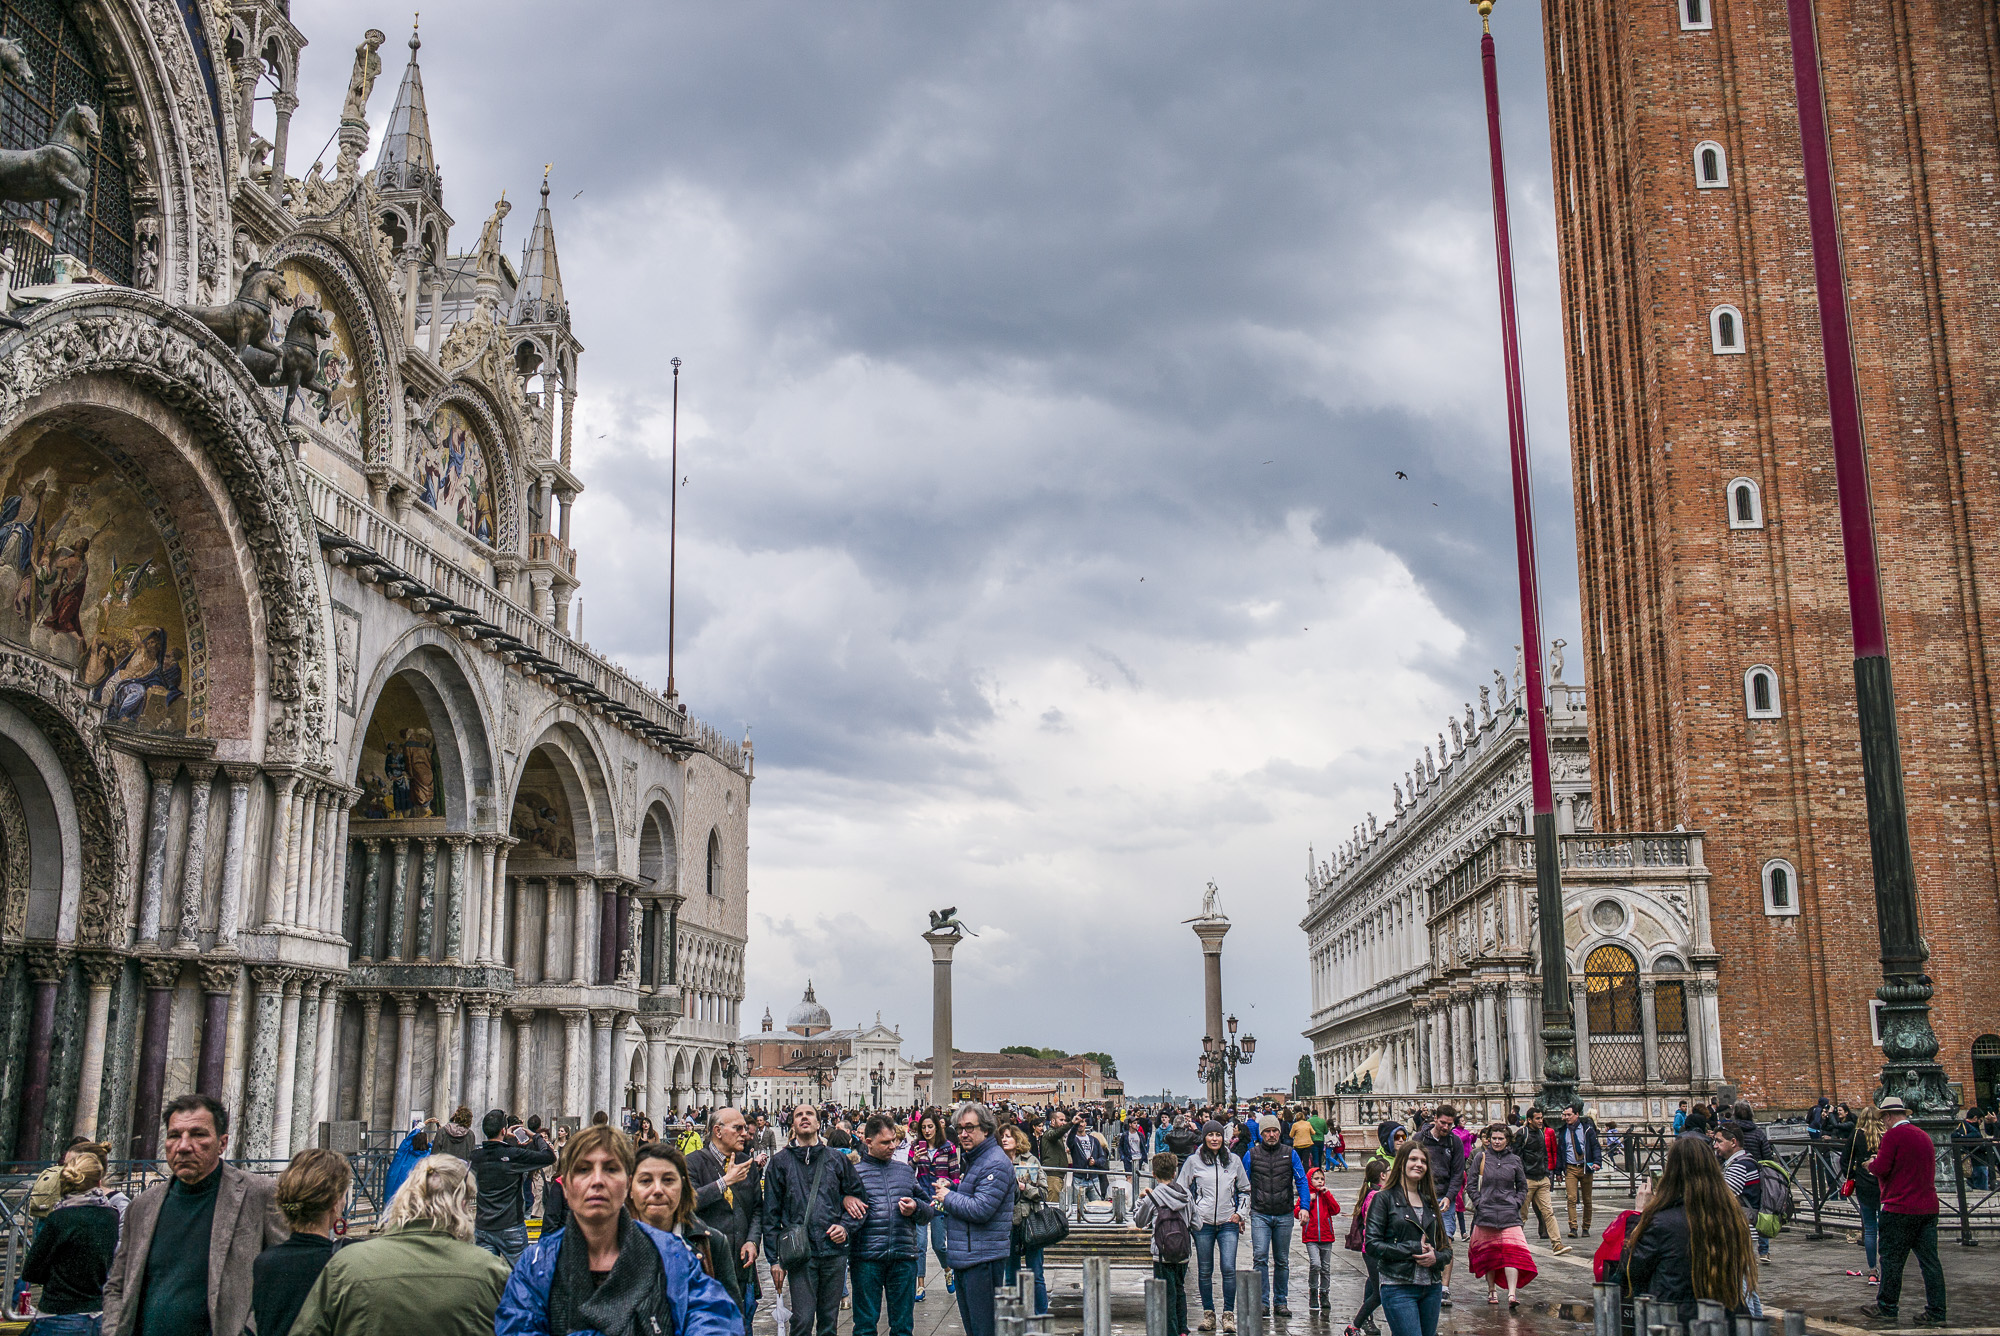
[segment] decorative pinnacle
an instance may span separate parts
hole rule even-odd
[[[420,23],[420,12],[413,12],[413,24],[412,35],[409,40],[408,45],[413,54],[419,49],[421,44],[419,35]]]
[[[1495,5],[1495,0],[1469,0],[1478,11],[1482,19],[1482,28],[1484,32],[1490,33],[1490,17]]]
[[[677,377],[682,363],[682,359],[675,357],[670,360],[674,376]]]

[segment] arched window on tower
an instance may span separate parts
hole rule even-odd
[[[1633,954],[1621,946],[1606,944],[1593,949],[1585,961],[1586,1004],[1592,1079],[1601,1086],[1639,1085],[1644,1079],[1642,1019],[1637,962]]]
[[[1726,187],[1728,183],[1726,152],[1721,145],[1713,141],[1705,141],[1697,145],[1695,152],[1695,160],[1698,189],[1716,189]]]
[[[1774,859],[1767,862],[1762,869],[1762,889],[1765,913],[1774,917],[1799,915],[1801,911],[1796,870],[1787,860]]]
[[[1760,488],[1755,481],[1746,477],[1739,477],[1730,481],[1726,488],[1729,525],[1730,529],[1761,529],[1764,525]]]
[[[721,843],[717,832],[711,831],[707,849],[707,866],[706,887],[709,895],[720,897],[723,893],[723,884]]]
[[[1757,665],[1747,671],[1744,678],[1744,692],[1746,713],[1749,718],[1758,719],[1779,718],[1782,713],[1776,674],[1769,666]]]
[[[1685,31],[1704,31],[1713,29],[1713,0],[1676,0],[1679,13],[1681,29]]]
[[[1746,351],[1741,313],[1735,306],[1724,304],[1713,309],[1710,316],[1712,349],[1716,354],[1739,354]]]

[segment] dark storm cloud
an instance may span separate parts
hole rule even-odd
[[[880,925],[847,897],[960,898],[988,895],[1027,914],[1086,901],[1095,922],[1125,925],[1133,950],[1189,954],[1158,897],[1180,902],[1231,863],[1137,867],[1148,842],[1261,840],[1231,848],[1267,922],[1234,937],[1273,1029],[1296,1031],[1305,996],[1296,881],[1306,841],[1337,839],[1492,666],[1511,662],[1517,627],[1476,22],[1466,5],[1029,3],[1001,6],[482,3],[427,7],[422,60],[457,247],[468,246],[502,186],[515,202],[506,244],[525,238],[542,162],[550,162],[564,273],[584,356],[578,528],[589,639],[656,683],[665,680],[666,357],[684,356],[678,676],[696,711],[729,730],[754,721],[759,760],[753,914],[786,929],[758,939],[749,1014],[788,1007],[797,973],[875,950]],[[1524,3],[1499,14],[1548,606],[1559,627],[1575,617],[1539,31]],[[332,130],[352,43],[369,24],[391,32],[372,110],[380,128],[406,56],[398,17],[328,0],[294,0],[310,39],[291,168]],[[1384,706],[1338,754],[1280,755],[1294,729],[1255,723],[1314,661],[1347,673],[1359,659],[1383,666],[1350,688],[1436,709],[1436,720]],[[1127,1073],[1158,1088],[1167,1050],[1132,1017],[1102,1035],[998,965],[967,970],[1049,1044],[1156,1050]],[[1342,644],[1333,599],[1405,587],[1370,563],[1377,547],[1409,574],[1410,630],[1358,618]],[[1131,980],[1093,971],[1088,948],[1023,947],[1103,1013]],[[1119,720],[1192,703],[1188,754],[1163,767]],[[845,1024],[871,982],[910,1025],[924,1012],[922,960],[890,984],[854,963]],[[1198,746],[1210,715],[1237,719],[1217,758]],[[1114,730],[1132,773],[1095,774]],[[1432,635],[1419,603],[1464,632]]]

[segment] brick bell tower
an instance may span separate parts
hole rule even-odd
[[[1870,1019],[1880,968],[1843,563],[1785,0],[1549,0],[1544,8],[1583,613],[1600,829],[1705,831],[1725,1076],[1762,1107],[1805,1108],[1821,1092],[1856,1101],[1871,1097],[1882,1060]],[[2000,750],[1996,750],[1995,654],[2000,652],[2000,382],[1989,371],[2000,312],[2000,37],[1982,0],[1817,0],[1817,27],[1895,683],[1922,930],[1930,948],[1939,1060],[1972,1096],[1975,1048],[2000,1050],[2000,996],[1979,978],[2000,935]]]

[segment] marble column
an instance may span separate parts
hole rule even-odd
[[[534,1097],[531,1085],[532,1028],[535,1012],[527,1008],[508,1009],[507,1016],[513,1026],[514,1055],[512,1096],[509,1110],[522,1119],[539,1110],[530,1107]]]
[[[593,1050],[592,1065],[594,1078],[593,1105],[592,1113],[602,1111],[611,1114],[615,1113],[612,1097],[618,1078],[612,1068],[612,1047],[611,1032],[616,1016],[615,1012],[599,1011],[592,1014],[592,1037]]]
[[[312,1135],[308,1144],[317,1144],[317,1124],[339,1118],[336,1102],[338,1024],[343,992],[334,978],[330,977],[325,982],[318,1010],[318,1031],[313,1089],[312,1114],[309,1129]]]
[[[172,792],[181,764],[178,759],[148,758],[145,763],[151,784],[148,813],[138,934],[140,944],[156,944],[161,938],[164,885]]]
[[[1586,984],[1580,981],[1572,984],[1572,1014],[1575,1033],[1577,1072],[1579,1086],[1591,1084],[1593,1080],[1590,1061],[1589,1021]]]
[[[240,968],[240,961],[228,959],[203,959],[198,965],[204,996],[204,1009],[197,1070],[197,1090],[218,1100],[224,1099],[224,1081],[231,1003]]]
[[[284,967],[258,966],[250,971],[254,985],[253,1026],[248,1061],[249,1077],[245,1083],[244,1121],[247,1159],[272,1158],[277,1090],[280,1083],[269,1078],[277,1070],[283,987],[290,971]]]
[[[140,1044],[140,1061],[133,1121],[134,1133],[137,1143],[137,1159],[156,1158],[161,1130],[159,1121],[163,1104],[172,994],[182,963],[179,959],[155,957],[145,959],[141,965],[146,989],[145,1006]]]
[[[333,862],[331,844],[336,812],[335,791],[331,786],[322,786],[315,796],[312,812],[312,838],[309,846],[310,864],[303,893],[302,926],[316,933],[327,932],[327,905],[330,898],[330,870]]]
[[[492,1000],[485,994],[473,993],[466,998],[468,1019],[466,1069],[463,1085],[465,1102],[472,1108],[475,1119],[481,1118],[487,1109],[493,1106],[491,1074],[492,1059],[489,1052],[489,1024],[493,1009]]]
[[[410,952],[410,958],[418,960],[430,960],[435,958],[436,903],[438,864],[438,841],[432,837],[421,837],[417,842],[422,849],[415,939]]]
[[[1701,1044],[1703,1078],[1710,1090],[1724,1083],[1725,1076],[1720,1045],[1719,1013],[1717,1000],[1718,980],[1708,977],[1688,981],[1688,989],[1694,1000],[1696,1016],[1690,1019],[1690,1025],[1699,1028],[1690,1034],[1691,1053],[1695,1042]]]
[[[355,946],[357,959],[366,961],[373,960],[379,943],[381,876],[381,851],[382,841],[378,838],[365,838],[360,841],[364,855],[362,903],[357,942]]]
[[[319,785],[313,781],[305,781],[295,798],[292,811],[292,827],[284,902],[286,925],[294,927],[308,927],[308,899],[306,888],[313,859],[313,842],[317,824]],[[281,1128],[280,1137],[287,1133]]]
[[[509,922],[518,925],[517,906],[521,888],[508,874],[507,865],[511,839],[505,836],[496,836],[493,872],[491,882],[494,892],[494,901],[491,911],[493,923],[492,962],[502,964],[512,964],[518,970],[518,946],[510,947],[507,937]]]
[[[1660,1083],[1656,1002],[1656,982],[1651,979],[1640,979],[1639,986],[1642,1020],[1643,1073],[1647,1089],[1656,1089]]]
[[[448,837],[449,851],[449,867],[444,925],[444,948],[442,954],[445,960],[455,964],[460,962],[464,955],[465,886],[467,866],[467,839],[462,836]]]
[[[180,909],[176,945],[179,950],[199,950],[200,919],[206,872],[208,814],[212,796],[212,781],[218,767],[211,762],[188,762],[187,767],[191,783],[191,798],[180,892]]]
[[[382,1010],[382,995],[371,990],[354,994],[360,1006],[361,1022],[361,1054],[357,1085],[358,1089],[355,1117],[366,1127],[374,1126],[377,1089],[377,1070],[380,1054],[380,1026]]]
[[[618,957],[622,938],[618,915],[618,897],[615,884],[600,880],[598,894],[592,905],[596,914],[597,965],[594,982],[604,984],[612,982],[618,973]]]
[[[398,1043],[390,1124],[399,1134],[408,1130],[413,1106],[413,1065],[415,1041],[415,1021],[418,999],[414,993],[398,993],[393,995],[398,1015]]]
[[[502,881],[509,884],[508,898],[512,921],[511,940],[504,951],[496,943],[496,956],[500,963],[510,966],[515,972],[517,983],[527,982],[532,958],[536,980],[544,977],[541,972],[542,952],[533,949],[534,936],[528,931],[528,915],[532,896],[531,879],[503,876]],[[541,936],[544,941],[552,934],[546,922]]]
[[[88,987],[83,1042],[83,1051],[72,1135],[98,1140],[98,1124],[106,1049],[111,992],[122,973],[124,959],[114,955],[88,953],[83,955],[80,962]]]
[[[277,775],[271,847],[267,851],[264,920],[265,924],[274,926],[283,922],[284,891],[289,859],[289,843],[294,793],[300,777],[295,773]]]
[[[436,1014],[436,1038],[433,1081],[430,1102],[431,1115],[445,1121],[454,1110],[458,1085],[454,1078],[454,1058],[457,1036],[457,996],[451,993],[439,993],[432,996]]]
[[[611,1075],[610,1086],[611,1099],[608,1108],[615,1125],[622,1125],[619,1115],[622,1108],[629,1071],[629,1058],[626,1050],[627,1042],[626,1027],[629,1013],[614,1012],[611,1017],[609,1066]]]
[[[253,765],[228,764],[223,767],[228,783],[223,870],[219,896],[218,923],[215,947],[219,950],[234,950],[243,917],[242,899],[246,850],[249,785],[259,772]]]
[[[325,982],[323,978],[310,976],[301,981],[294,1063],[291,1067],[293,1091],[289,1133],[290,1141],[289,1154],[309,1145],[315,1099],[318,1049],[319,1009]]]
[[[478,837],[480,856],[480,884],[479,911],[476,917],[476,946],[475,964],[493,964],[495,943],[500,934],[501,915],[504,911],[504,892],[496,877],[497,838],[489,834]]]
[[[352,812],[352,793],[348,789],[332,790],[329,799],[332,804],[333,835],[329,843],[328,891],[325,920],[326,931],[332,936],[344,937],[346,916],[348,833]]]
[[[44,1159],[42,1143],[50,1083],[50,1071],[55,1039],[55,1012],[58,989],[72,957],[71,950],[38,945],[28,950],[27,962],[30,981],[29,1014],[24,1073],[14,1159]]]
[[[410,840],[391,839],[391,875],[389,893],[389,925],[384,960],[400,960],[406,958],[408,917],[408,859]]]
[[[564,1026],[563,1083],[563,1101],[558,1113],[565,1115],[576,1115],[588,1121],[589,1110],[584,1107],[589,1061],[585,1046],[584,1027],[588,1014],[582,1009],[564,1009],[561,1013]]]
[[[659,1125],[667,1112],[669,1076],[667,1050],[667,1039],[673,1023],[670,1019],[654,1017],[642,1014],[640,1018],[647,1055],[646,1069],[647,1075],[646,1113]]]
[[[293,1109],[296,1102],[296,1080],[292,1079],[297,1062],[300,998],[304,977],[298,970],[288,970],[282,990],[276,1062],[270,1070],[278,1086],[273,1121],[273,1141],[270,1159],[289,1159],[295,1148],[291,1141],[293,1130]]]
[[[579,873],[572,880],[573,929],[572,934],[572,958],[569,978],[572,983],[587,984],[594,981],[591,966],[595,944],[593,939],[590,909],[594,896],[594,878]]]
[[[503,1019],[499,1005],[499,995],[492,995],[493,1004],[487,1023],[489,1038],[487,1050],[489,1057],[489,1065],[485,1101],[488,1108],[501,1106],[504,1101],[504,1086],[502,1078],[505,1064],[505,1037],[503,1033]]]
[[[570,962],[558,957],[558,940],[555,929],[559,908],[568,901],[559,888],[566,879],[551,877],[537,878],[542,888],[543,923],[542,954],[540,981],[549,983],[566,982],[571,979]],[[571,935],[571,960],[574,960],[574,938],[579,926],[572,917],[570,925]]]
[[[1481,1029],[1483,1033],[1483,1060],[1481,1066],[1481,1076],[1487,1083],[1496,1083],[1501,1079],[1502,1065],[1500,1058],[1503,1042],[1500,1034],[1496,1001],[1497,986],[1489,985],[1481,989],[1478,999]]]
[[[640,952],[639,927],[640,916],[634,912],[634,900],[632,894],[624,893],[618,896],[618,918],[621,954],[618,963],[617,980],[626,987],[636,987],[638,983],[638,964]]]

